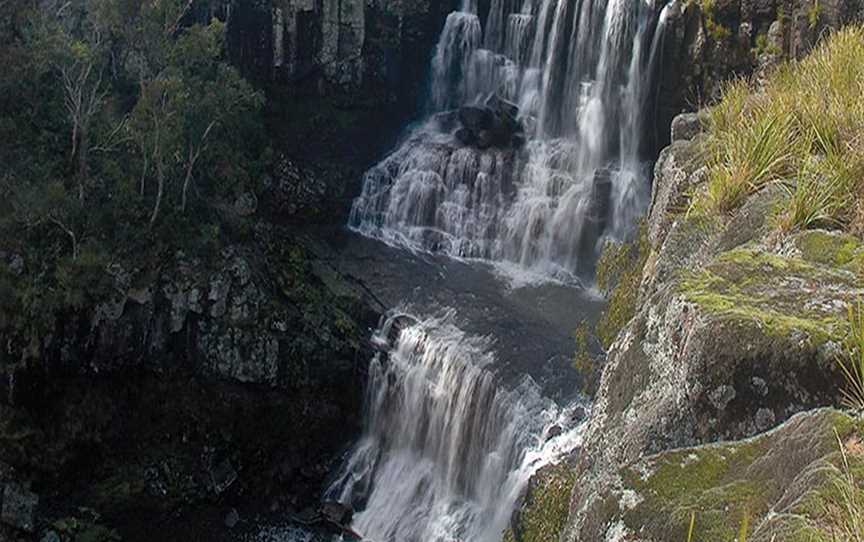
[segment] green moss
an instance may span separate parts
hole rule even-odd
[[[808,495],[790,516],[790,520],[807,519],[793,525],[784,525],[784,534],[796,533],[782,540],[820,540],[810,537],[821,530],[806,528],[815,524],[811,519],[824,516],[825,502],[837,502],[836,487],[828,477],[811,476],[810,471],[821,468],[825,460],[839,466],[836,433],[844,442],[861,433],[864,422],[837,411],[823,411],[775,433],[770,433],[751,440],[713,445],[664,453],[621,471],[625,486],[639,496],[637,504],[624,514],[625,525],[646,535],[661,534],[663,540],[686,540],[691,516],[695,515],[696,541],[735,540],[742,523],[757,526],[778,500],[794,486]],[[807,437],[809,458],[799,457],[791,460],[801,462],[797,467],[802,470],[777,468],[777,459],[788,454],[801,454],[794,447],[800,446],[802,437]],[[855,474],[862,465],[856,461]]]
[[[546,542],[557,539],[565,526],[568,517],[570,496],[575,478],[573,471],[564,463],[544,469],[535,478],[534,486],[530,488],[525,501],[520,510],[517,522],[504,536],[504,542]]]
[[[850,300],[855,280],[847,273],[812,263],[799,258],[785,258],[756,249],[744,247],[723,253],[703,270],[687,274],[680,283],[680,288],[686,299],[697,304],[711,313],[725,317],[744,319],[757,322],[767,335],[786,336],[796,332],[806,332],[814,342],[820,343],[830,340],[842,340],[846,333],[847,324],[842,313],[833,303],[817,303],[807,291],[817,292],[829,285],[834,287],[833,297],[842,297],[839,291],[848,288]]]
[[[762,443],[752,443],[672,453],[655,464],[653,473],[646,478],[633,471],[625,473],[625,481],[646,499],[644,505],[637,508],[624,518],[628,524],[637,525],[643,522],[646,513],[660,519],[676,534],[672,538],[686,540],[691,514],[696,513],[696,530],[702,540],[732,540],[737,533],[739,525],[745,514],[759,513],[767,509],[768,505],[764,495],[764,482],[737,478],[737,474],[763,453]]]
[[[644,224],[639,228],[637,237],[631,243],[621,244],[611,243],[607,245],[598,263],[597,272],[597,283],[602,290],[610,292],[608,305],[598,322],[596,328],[597,336],[604,348],[608,349],[624,327],[635,315],[643,269],[650,253],[650,247],[647,237],[647,229]]]
[[[864,247],[859,239],[851,235],[840,233],[833,233],[820,230],[814,230],[805,232],[798,236],[795,241],[804,259],[811,262],[854,270],[856,263],[864,257]]]

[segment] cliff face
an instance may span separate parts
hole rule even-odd
[[[357,102],[374,101],[379,104],[397,104],[404,113],[414,113],[420,104],[432,51],[446,15],[456,7],[456,2],[430,2],[426,0],[375,1],[349,0],[257,0],[253,2],[224,1],[218,12],[229,21],[229,52],[233,60],[255,79],[290,86],[313,86],[320,95],[337,93]]]
[[[99,514],[99,521],[118,529],[125,540],[201,538],[216,539],[229,531],[220,527],[210,534],[208,525],[219,525],[227,507],[255,504],[261,509],[291,510],[315,503],[330,462],[359,430],[366,363],[372,356],[365,345],[369,328],[376,325],[378,316],[365,294],[346,283],[337,272],[318,262],[288,229],[257,220],[241,242],[196,254],[176,253],[162,261],[131,268],[111,267],[108,287],[98,300],[62,314],[45,314],[40,326],[6,315],[0,326],[3,378],[0,420],[0,463],[4,470],[3,485],[20,489],[34,504],[19,519],[0,520],[0,532],[10,526],[37,533],[57,519],[87,523],[76,507],[88,507]],[[11,267],[23,278],[30,272],[27,261],[13,255],[1,255],[19,264]],[[216,519],[196,519],[196,512],[213,508]],[[15,503],[2,503],[3,514]],[[187,530],[174,534],[175,525]]]

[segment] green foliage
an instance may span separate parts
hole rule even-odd
[[[111,292],[106,269],[114,263],[133,270],[155,265],[168,253],[218,250],[221,218],[239,193],[256,189],[255,181],[262,177],[268,144],[262,116],[263,97],[224,58],[225,24],[215,20],[204,25],[184,26],[191,4],[183,0],[94,0],[81,4],[57,3],[56,11],[31,2],[6,2],[0,29],[0,161],[0,251],[22,256],[29,273],[19,276],[0,270],[1,327],[25,321],[32,332],[49,328],[56,315],[88,305]]]
[[[724,41],[731,36],[731,30],[718,21],[717,16],[717,7],[716,0],[698,0],[702,12],[704,17],[703,22],[705,28],[709,36],[713,41],[718,42]]]
[[[864,28],[849,27],[831,36],[806,59],[783,66],[771,74],[762,92],[755,92],[748,82],[739,80],[727,85],[723,99],[710,111],[710,131],[704,147],[709,157],[709,179],[705,189],[693,195],[691,211],[703,214],[724,214],[735,210],[751,195],[771,183],[780,182],[787,189],[789,203],[780,209],[777,219],[778,227],[784,231],[821,227],[844,228],[855,232],[864,188],[864,105],[860,98],[864,91]]]
[[[636,238],[631,242],[622,244],[610,243],[605,247],[598,264],[597,273],[598,286],[609,294],[609,303],[597,324],[596,330],[598,339],[606,350],[610,347],[619,333],[635,314],[643,269],[650,253],[650,247],[647,237],[647,227],[643,224],[639,229]]]
[[[590,335],[590,330],[588,324],[583,320],[577,326],[573,333],[575,344],[575,349],[573,361],[574,368],[583,373],[587,373],[591,370],[593,365],[589,347]]]

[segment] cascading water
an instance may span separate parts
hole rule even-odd
[[[492,0],[483,24],[475,0],[465,0],[461,9],[448,17],[432,62],[431,114],[423,124],[410,130],[401,146],[366,174],[362,194],[355,200],[349,224],[354,230],[396,246],[494,262],[566,281],[588,274],[603,238],[625,236],[647,204],[650,168],[644,157],[644,128],[650,121],[651,88],[666,21],[666,0]],[[578,402],[563,408],[545,397],[528,375],[518,382],[503,382],[495,367],[494,341],[472,337],[459,330],[452,315],[420,321],[402,316],[389,317],[373,338],[381,349],[370,365],[363,435],[348,455],[325,495],[356,510],[351,528],[374,542],[498,542],[527,480],[536,470],[572,451],[581,440]]]
[[[407,319],[396,315],[385,322],[374,339],[382,345],[395,335],[386,355],[377,355],[371,364],[364,432],[325,497],[357,508],[352,527],[366,538],[379,542],[499,541],[520,492],[536,470],[578,445],[581,434],[572,410],[562,409],[540,395],[539,389],[528,376],[512,390],[503,388],[489,369],[495,362],[485,340],[469,337],[449,322],[449,316],[411,323],[399,331],[392,328]]]
[[[492,0],[485,24],[481,24],[475,3],[469,1],[448,17],[432,62],[431,117],[411,131],[398,149],[366,174],[363,190],[353,205],[349,226],[362,233],[393,244],[460,257],[505,262],[561,279],[589,273],[603,237],[624,237],[645,208],[649,194],[649,165],[644,159],[644,126],[649,119],[651,90],[665,22],[660,9],[665,0]],[[517,121],[524,133],[515,144],[461,144],[453,110],[466,105],[481,106],[493,97],[518,107]]]

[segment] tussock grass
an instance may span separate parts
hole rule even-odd
[[[751,195],[771,183],[781,183],[788,193],[787,203],[778,212],[777,223],[780,230],[789,231],[818,227],[843,228],[853,232],[863,228],[859,225],[864,188],[864,27],[849,27],[832,35],[805,60],[789,63],[776,70],[758,92],[749,81],[737,80],[726,85],[723,99],[710,110],[708,136],[705,143],[709,164],[708,184],[692,198],[691,211],[707,214],[727,214],[735,210]]]
[[[853,542],[864,542],[864,493],[850,463],[850,452],[835,430],[835,435],[840,448],[842,462],[838,473],[834,476],[832,483],[835,490],[834,497],[824,504],[825,516],[830,520],[832,539]]]
[[[864,410],[864,304],[860,301],[854,306],[849,306],[848,321],[850,331],[844,346],[844,353],[838,357],[838,363],[845,377],[847,386],[842,392],[844,405],[860,412]]]

